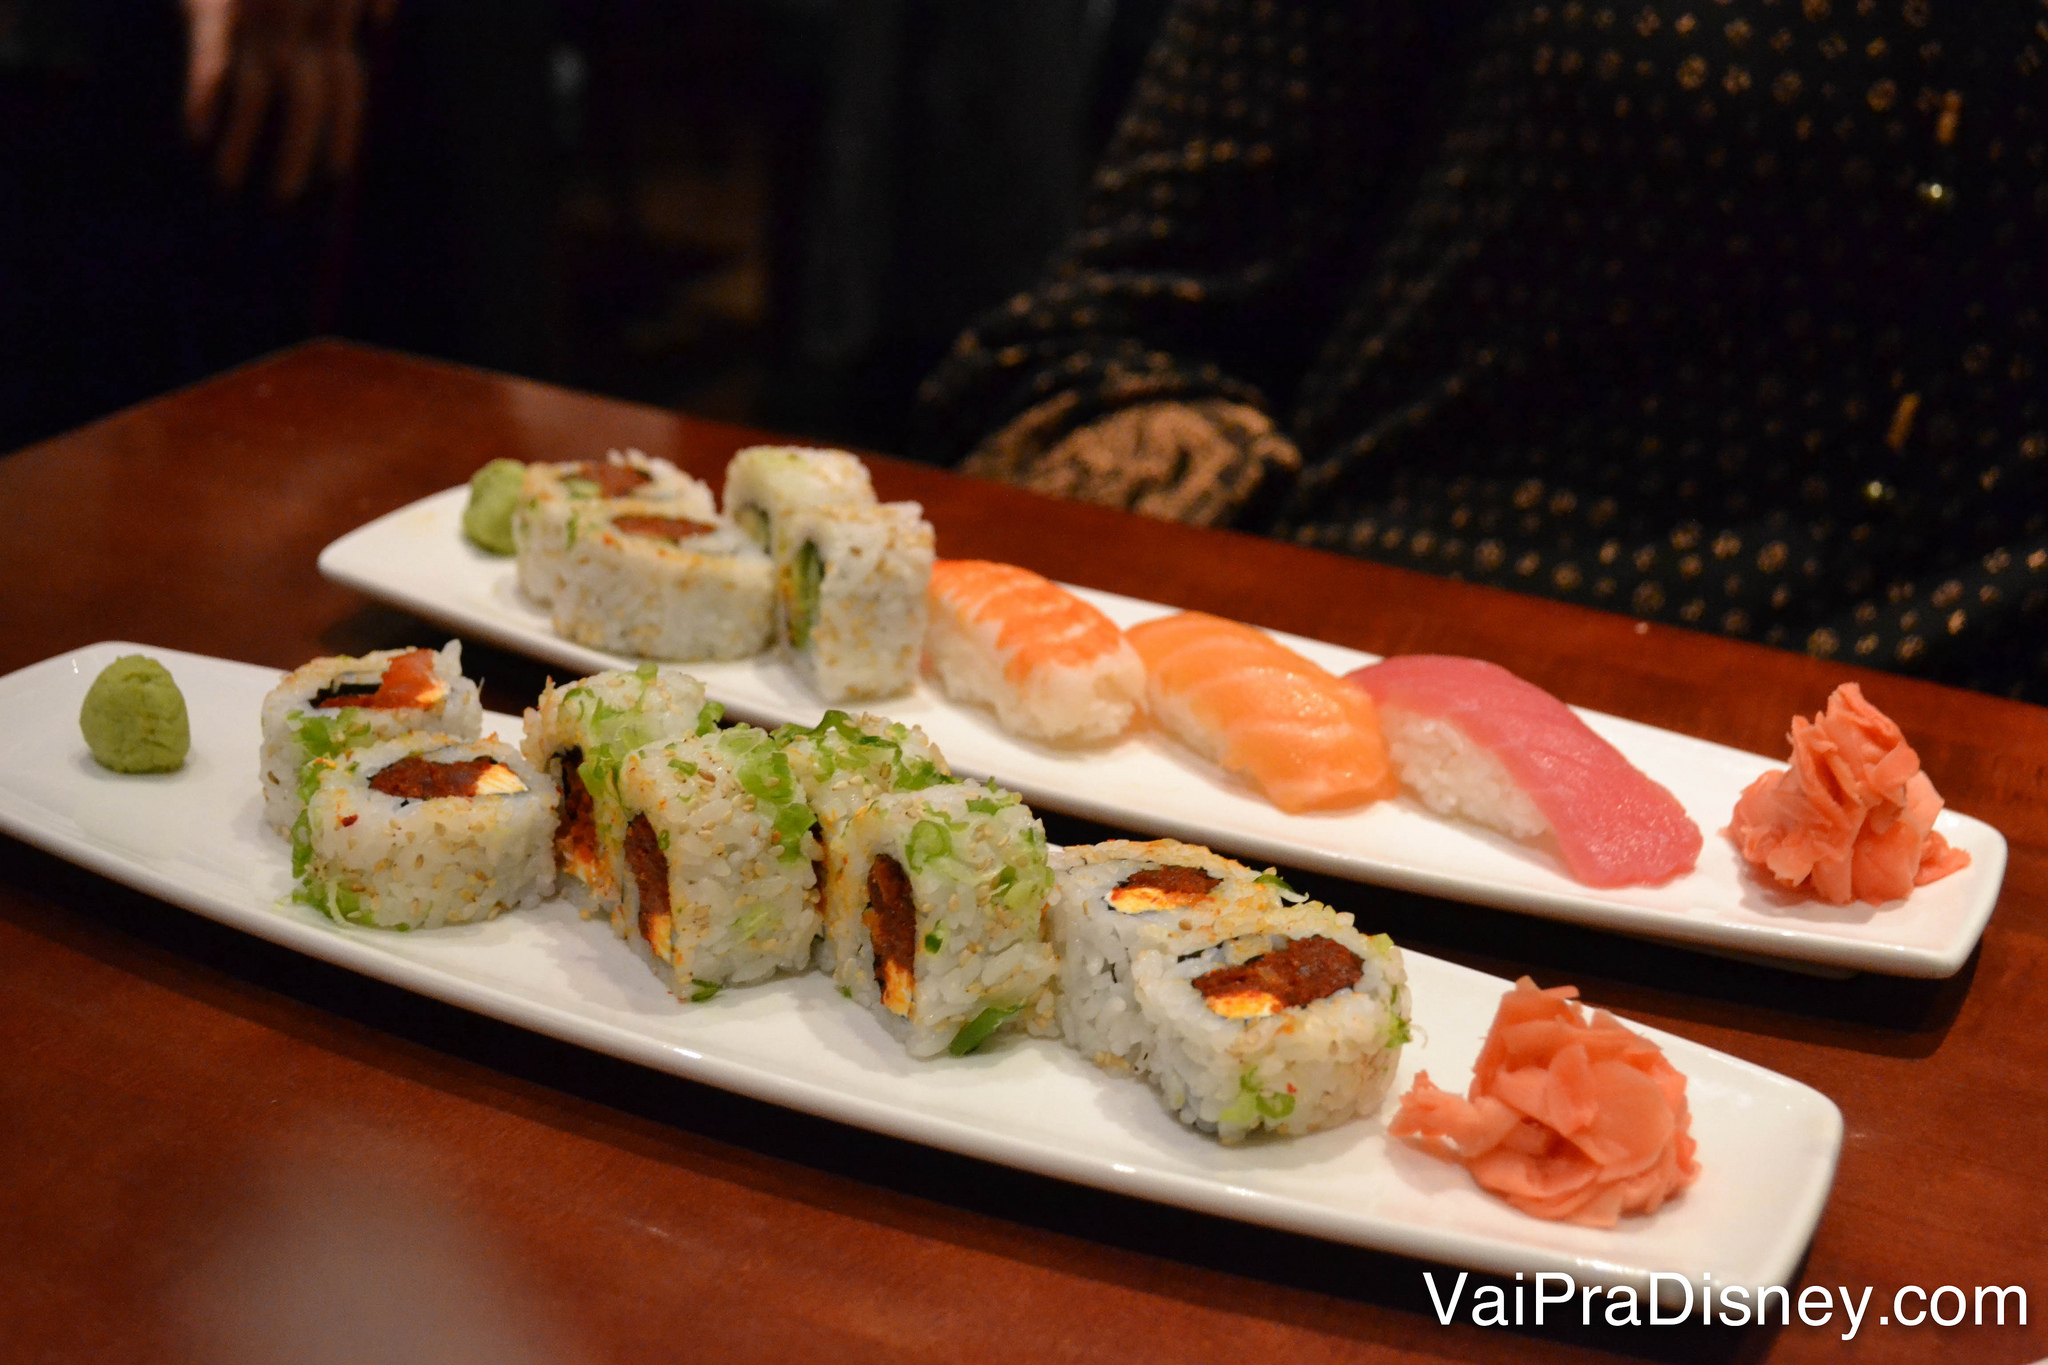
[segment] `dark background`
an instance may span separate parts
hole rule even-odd
[[[329,333],[830,441],[899,450],[914,387],[966,321],[1030,279],[1064,233],[1166,5],[1156,0],[401,0],[392,24],[362,36],[371,79],[368,130],[356,175],[281,205],[261,178],[236,194],[220,189],[180,122],[186,39],[176,0],[0,0],[0,452],[16,448],[305,337]]]

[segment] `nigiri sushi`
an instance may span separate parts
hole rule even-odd
[[[1186,612],[1133,626],[1125,636],[1146,664],[1146,701],[1153,717],[1172,735],[1204,757],[1250,780],[1277,808],[1292,813],[1353,807],[1393,794],[1396,786],[1373,703],[1370,697],[1255,628],[1199,612]]]
[[[1454,656],[1414,655],[1389,659],[1347,675],[1377,702],[1400,779],[1433,811],[1481,824],[1523,840],[1551,834],[1572,878],[1599,888],[1665,882],[1694,868],[1704,843],[1701,831],[1670,792],[1641,772],[1552,695],[1491,662]]]
[[[1824,711],[1811,721],[1796,716],[1791,723],[1792,768],[1762,774],[1741,794],[1727,830],[1748,863],[1780,885],[1834,904],[1889,902],[1969,865],[1969,853],[1952,847],[1931,827],[1944,804],[1897,724],[1865,699],[1856,683],[1844,683],[1829,697]]]
[[[1113,737],[1126,729],[1144,694],[1145,667],[1120,630],[1102,612],[1038,574],[1014,565],[974,560],[941,560],[934,564],[928,590],[929,622],[924,644],[923,670],[953,700],[990,705],[1003,729],[1025,737],[1059,744],[1095,742]]]

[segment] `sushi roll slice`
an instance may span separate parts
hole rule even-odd
[[[565,638],[598,650],[682,662],[747,658],[766,649],[772,636],[773,578],[771,561],[743,532],[719,518],[679,516],[657,504],[622,498],[585,511],[565,555],[552,611],[554,629]]]
[[[1268,915],[1282,910],[1287,896],[1300,900],[1274,872],[1260,873],[1202,847],[1170,840],[1116,841],[1057,849],[1050,856],[1056,887],[1047,908],[1052,941],[1059,958],[1057,1013],[1060,1035],[1068,1044],[1106,1070],[1141,1073],[1149,1060],[1153,1027],[1139,1015],[1133,987],[1132,955],[1183,934],[1210,930],[1224,937],[1257,929]]]
[[[790,513],[801,507],[828,505],[873,505],[876,501],[868,471],[860,459],[844,451],[795,447],[757,446],[739,450],[728,463],[723,488],[724,513],[770,554],[778,553],[780,529]]]
[[[922,666],[952,700],[989,705],[1005,731],[1054,744],[1090,743],[1122,734],[1143,700],[1146,676],[1143,662],[1108,616],[1048,579],[1016,566],[985,561],[940,560],[934,564],[928,594],[930,614]]]
[[[778,630],[784,647],[814,691],[827,702],[889,696],[908,691],[915,683],[927,620],[926,593],[934,559],[934,533],[915,502],[872,505],[804,507],[788,513],[780,524],[776,569]]]
[[[552,604],[561,587],[570,552],[582,535],[590,513],[621,497],[649,505],[654,514],[700,521],[714,521],[716,509],[710,488],[669,462],[631,449],[609,451],[603,460],[528,465],[511,523],[520,590],[542,607]]]
[[[819,925],[812,818],[782,750],[767,733],[750,726],[735,726],[706,736],[655,743],[627,754],[619,771],[619,787],[626,820],[624,898],[631,945],[676,995],[687,1000],[704,1000],[725,984],[747,983],[808,966]]]
[[[1001,1029],[1020,1027],[1041,1035],[1053,1032],[1050,987],[1057,963],[1044,935],[1043,909],[1053,884],[1042,825],[1017,796],[973,781],[880,796],[856,813],[847,833],[847,857],[861,888],[857,915],[844,915],[826,926],[835,941],[835,979],[845,993],[872,1012],[914,1057],[970,1053]]]
[[[816,822],[813,832],[820,850],[818,873],[825,922],[857,926],[865,898],[866,866],[854,869],[847,854],[847,829],[854,815],[879,796],[894,792],[917,791],[954,782],[941,752],[920,729],[868,714],[853,716],[833,709],[813,728],[785,726],[773,733],[777,743],[782,745]],[[837,965],[835,938],[829,932],[819,940],[819,966],[829,972]]]
[[[608,670],[558,688],[550,679],[536,707],[526,711],[522,750],[529,761],[558,781],[561,791],[560,815],[553,838],[561,891],[586,917],[603,913],[622,937],[627,933],[622,895],[624,820],[617,783],[624,755],[644,745],[667,739],[695,736],[714,729],[723,708],[705,703],[702,683],[677,668],[646,663],[633,670]]]
[[[480,734],[482,712],[476,683],[462,676],[460,643],[452,640],[442,650],[400,649],[380,651],[359,657],[335,656],[317,658],[292,671],[266,696],[261,709],[261,780],[265,818],[279,834],[288,834],[304,808],[298,782],[305,762],[317,757],[331,757],[363,745],[423,730],[474,740]]]
[[[1125,633],[1147,668],[1147,704],[1154,720],[1201,757],[1247,779],[1280,810],[1291,813],[1351,808],[1392,795],[1398,789],[1371,698],[1254,627],[1197,612],[1184,612],[1135,625]]]
[[[302,880],[294,898],[346,923],[402,931],[473,922],[536,903],[551,895],[556,881],[551,837],[557,818],[557,784],[508,744],[415,733],[307,764],[305,817],[294,833],[294,871]]]
[[[1596,888],[1661,883],[1692,870],[1703,848],[1703,833],[1672,794],[1635,767],[1557,698],[1495,664],[1469,657],[1415,655],[1392,658],[1356,671],[1346,679],[1374,698],[1400,780],[1429,808],[1440,815],[1466,819],[1522,840],[1544,840],[1556,848],[1573,879]]]
[[[1378,1109],[1391,1087],[1401,1047],[1409,1037],[1410,1003],[1401,953],[1388,938],[1357,933],[1349,916],[1311,902],[1267,912],[1256,932],[1235,924],[1169,933],[1159,945],[1134,952],[1130,965],[1136,1010],[1151,1032],[1142,1070],[1181,1121],[1230,1145],[1258,1131],[1290,1136],[1332,1126]]]

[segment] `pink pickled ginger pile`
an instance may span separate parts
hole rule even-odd
[[[1856,683],[1844,683],[1830,696],[1823,712],[1811,721],[1799,716],[1791,721],[1792,768],[1762,775],[1741,794],[1726,834],[1734,840],[1747,861],[1781,885],[1839,906],[1857,900],[1879,905],[1969,865],[1969,854],[1950,845],[1932,826],[1944,804],[1897,725],[1865,699]]]
[[[1686,1098],[1686,1078],[1670,1065],[1659,1047],[1599,1009],[1587,1019],[1571,985],[1541,991],[1525,976],[1504,996],[1476,1064],[1467,1098],[1442,1090],[1420,1073],[1387,1128],[1391,1136],[1417,1138],[1424,1151],[1465,1164],[1478,1183],[1530,1216],[1612,1228],[1623,1214],[1653,1212],[1699,1177]]]

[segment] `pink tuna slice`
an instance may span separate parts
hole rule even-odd
[[[1394,707],[1456,725],[1470,741],[1495,757],[1550,823],[1568,871],[1577,881],[1599,888],[1661,883],[1692,870],[1703,847],[1703,834],[1670,792],[1637,769],[1555,697],[1494,663],[1456,656],[1414,655],[1392,658],[1347,675],[1383,708]]]

